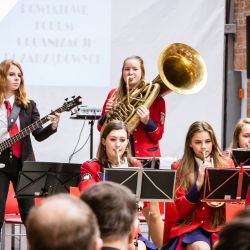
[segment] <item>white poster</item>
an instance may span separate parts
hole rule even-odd
[[[6,5],[2,20],[0,22],[0,31],[1,35],[0,44],[0,59],[12,58],[20,62],[24,69],[28,73],[25,77],[26,81],[29,85],[48,86],[107,86],[110,81],[110,68],[111,30],[111,0],[105,0],[101,1],[97,0],[35,0],[19,0],[15,5],[10,7]]]

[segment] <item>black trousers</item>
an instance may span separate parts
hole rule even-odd
[[[6,150],[1,154],[0,159],[0,164],[5,164],[5,168],[0,168],[0,230],[2,226],[4,221],[5,211],[6,202],[9,186],[10,181],[12,182],[14,190],[16,190],[18,180],[19,172],[22,168],[22,164],[21,160],[16,158],[11,154],[10,150]],[[18,204],[19,209],[22,221],[25,223],[28,213],[32,206],[34,206],[34,199],[32,198],[17,198]]]

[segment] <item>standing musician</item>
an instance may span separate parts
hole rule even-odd
[[[14,135],[20,130],[23,129],[41,118],[34,101],[28,99],[24,85],[23,71],[19,63],[18,63],[13,60],[5,60],[0,63],[0,142],[3,142]],[[11,181],[15,190],[16,190],[19,172],[22,168],[23,161],[34,161],[35,159],[30,137],[29,135],[13,144],[12,147],[3,151],[0,156],[0,227],[1,229],[4,219],[5,211],[5,207],[8,191],[10,181]],[[39,128],[33,132],[33,135],[38,142],[44,140],[57,131],[60,114],[56,113],[54,115],[50,115],[49,118],[52,123],[44,128]],[[17,198],[22,221],[25,222],[26,218],[31,207],[33,206],[34,202],[33,198]],[[12,122],[11,128],[7,125]],[[11,114],[15,113],[15,119]],[[12,116],[14,118],[7,119]]]
[[[140,122],[138,126],[134,131],[130,139],[132,155],[136,157],[157,157],[161,156],[159,144],[159,141],[162,137],[164,131],[165,113],[165,102],[163,98],[159,96],[155,100],[150,108],[146,108],[143,104],[136,109],[136,114],[139,116]],[[133,88],[137,88],[138,90],[144,86],[145,86],[145,70],[143,60],[138,56],[132,56],[124,59],[122,70],[122,74],[119,85],[117,89],[112,89],[109,93],[107,97],[102,110],[102,114],[98,122],[98,130],[100,131],[107,118],[108,113],[112,112],[112,110],[118,102],[125,98],[128,92]]]
[[[230,158],[223,155],[221,150],[218,145],[216,137],[213,128],[206,122],[201,122],[197,121],[191,125],[186,136],[184,153],[181,159],[172,165],[172,169],[177,169],[177,173],[175,193],[175,204],[177,211],[177,218],[174,225],[172,226],[170,234],[170,239],[164,249],[177,250],[183,249],[192,250],[196,249],[207,250],[212,249],[214,243],[217,238],[217,233],[225,222],[225,205],[218,207],[214,207],[210,204],[205,202],[201,202],[203,191],[205,172],[205,167],[216,167],[227,168],[234,167],[234,163]],[[158,224],[161,229],[162,227],[163,222],[158,219]],[[160,213],[155,209],[150,211],[154,214]],[[167,213],[165,216],[165,223],[167,223]],[[153,225],[158,225],[155,221]],[[160,218],[155,216],[152,218]],[[149,207],[152,209],[155,207]]]

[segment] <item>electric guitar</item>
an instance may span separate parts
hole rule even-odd
[[[81,104],[82,104],[81,97],[80,96],[76,97],[71,97],[74,99],[70,101],[67,101],[67,99],[65,99],[66,101],[62,106],[53,111],[49,114],[39,120],[36,121],[30,125],[23,129],[13,136],[0,143],[0,154],[6,149],[11,147],[15,142],[25,137],[37,129],[42,127],[42,125],[49,121],[49,120],[48,116],[53,114],[56,113],[61,113],[65,111],[69,111],[73,109],[75,107]]]

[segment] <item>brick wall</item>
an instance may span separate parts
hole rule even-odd
[[[236,32],[234,48],[234,69],[237,70],[246,70],[246,16],[250,15],[250,1],[248,0],[234,0],[234,21],[236,24]],[[247,116],[250,117],[250,81],[248,78],[247,97]]]

